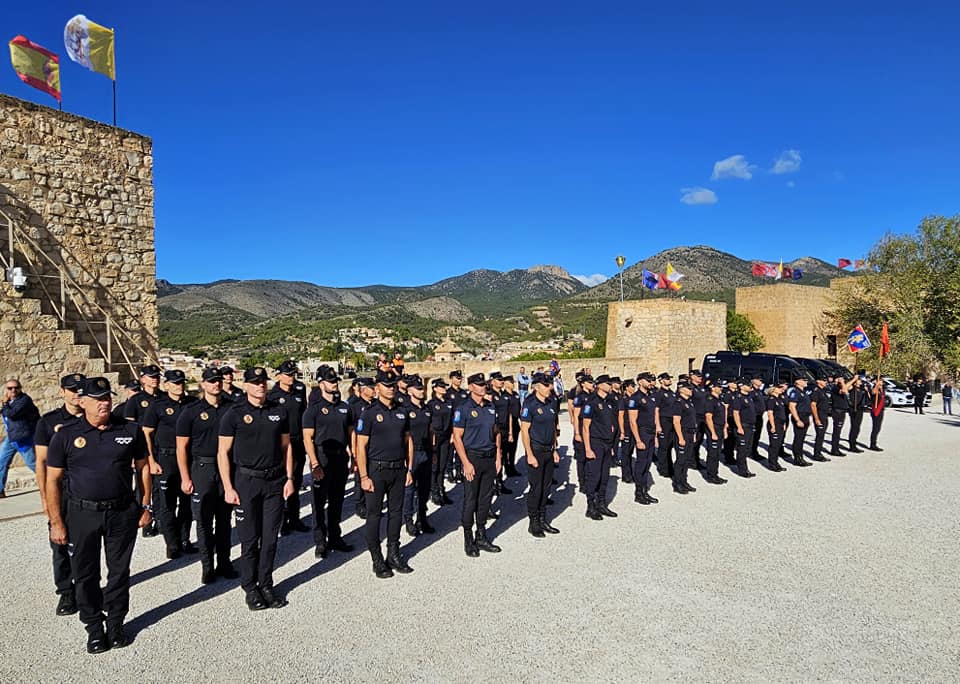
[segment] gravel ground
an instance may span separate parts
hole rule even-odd
[[[235,582],[199,587],[199,568],[192,560],[165,561],[160,539],[137,540],[129,628],[136,640],[129,648],[96,656],[85,654],[85,635],[76,617],[56,618],[44,519],[35,516],[0,523],[0,578],[1,682],[118,680],[134,682],[305,679],[325,676],[337,681],[467,681],[509,679],[520,681],[678,680],[685,681],[960,681],[960,609],[957,445],[960,441],[960,420],[888,410],[880,454],[869,452],[775,475],[754,463],[758,477],[714,488],[691,475],[697,493],[680,498],[662,481],[653,490],[659,506],[636,506],[629,484],[612,499],[619,518],[596,523],[583,517],[584,503],[565,482],[555,494],[554,521],[563,533],[542,540],[529,537],[520,493],[499,502],[504,516],[491,529],[504,553],[467,559],[457,525],[460,499],[431,516],[440,533],[430,538],[402,539],[415,573],[383,581],[373,577],[355,516],[344,527],[358,551],[315,562],[309,533],[281,539],[276,582],[291,604],[284,609],[250,613]]]

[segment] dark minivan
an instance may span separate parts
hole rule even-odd
[[[810,381],[814,379],[811,373],[799,363],[789,356],[766,353],[744,353],[732,351],[720,351],[705,356],[702,369],[705,379],[711,379],[715,382],[724,379],[744,377],[761,377],[765,385],[783,382],[792,385],[796,378],[802,377]]]

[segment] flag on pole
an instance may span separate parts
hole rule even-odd
[[[657,274],[643,268],[642,273],[643,286],[650,290],[654,290],[658,289],[659,278]]]
[[[855,271],[856,270],[860,270],[866,267],[868,263],[864,260],[857,259],[859,260],[855,260],[853,266]]]
[[[665,275],[669,288],[675,290],[679,290],[682,286],[679,281],[684,277],[684,275],[675,270],[670,262],[668,262]]]
[[[50,95],[58,101],[62,101],[60,81],[59,58],[56,54],[29,40],[22,35],[18,35],[9,42],[10,53],[12,66],[20,79],[25,83]]]
[[[783,264],[782,259],[781,259],[777,268],[777,272],[775,278],[777,280],[781,280],[783,277]]]
[[[753,262],[752,267],[752,275],[755,276],[763,277],[767,275],[767,265],[759,262]]]
[[[864,330],[861,325],[857,325],[849,335],[847,341],[850,352],[854,353],[858,353],[872,346]]]
[[[781,266],[782,279],[787,280],[792,280],[794,271],[792,267],[788,266]]]
[[[84,15],[76,15],[68,21],[64,29],[64,41],[67,52],[71,60],[91,70],[107,76],[112,80],[116,80],[114,49],[114,31],[88,20]]]
[[[837,269],[844,269],[848,267],[852,264],[852,260],[841,258],[837,260]]]
[[[888,327],[888,323],[884,322],[882,326],[879,355],[881,359],[890,354],[890,345]]]
[[[794,267],[792,273],[792,277],[794,281],[802,279],[803,275],[802,269],[798,267]]]

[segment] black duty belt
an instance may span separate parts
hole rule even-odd
[[[196,457],[194,460],[195,463],[202,464],[215,464],[218,462],[218,458],[216,456],[212,457]]]
[[[478,458],[480,459],[491,458],[495,456],[496,451],[495,449],[485,450],[480,450],[466,449],[466,453],[469,458]]]
[[[162,455],[167,456],[171,455],[176,456],[176,448],[170,448],[158,447],[157,450],[158,455]]]
[[[405,460],[374,460],[376,459],[370,461],[370,466],[375,470],[398,470],[406,468],[407,464]]]
[[[285,473],[285,467],[281,466],[265,469],[257,469],[241,466],[237,466],[237,472],[246,476],[260,479],[269,480],[283,476]]]
[[[535,452],[551,452],[554,450],[554,446],[551,444],[545,444],[541,443],[531,440],[531,446]]]
[[[98,511],[117,510],[126,508],[134,502],[134,498],[131,494],[130,496],[106,500],[88,500],[75,497],[69,497],[69,502],[82,509]]]

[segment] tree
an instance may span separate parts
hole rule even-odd
[[[726,324],[727,346],[729,350],[741,352],[749,352],[758,351],[765,343],[764,338],[759,334],[751,321],[744,315],[728,309],[726,317]]]
[[[886,234],[869,252],[870,269],[838,287],[834,305],[825,315],[825,323],[835,330],[851,330],[857,325],[863,325],[871,337],[877,337],[884,321],[888,322],[892,353],[883,363],[885,372],[902,377],[908,374],[945,371],[956,372],[960,367],[960,214],[951,218],[936,216],[924,218],[914,234],[902,235]],[[879,339],[872,339],[873,347],[860,355],[861,364],[872,368],[878,361]]]

